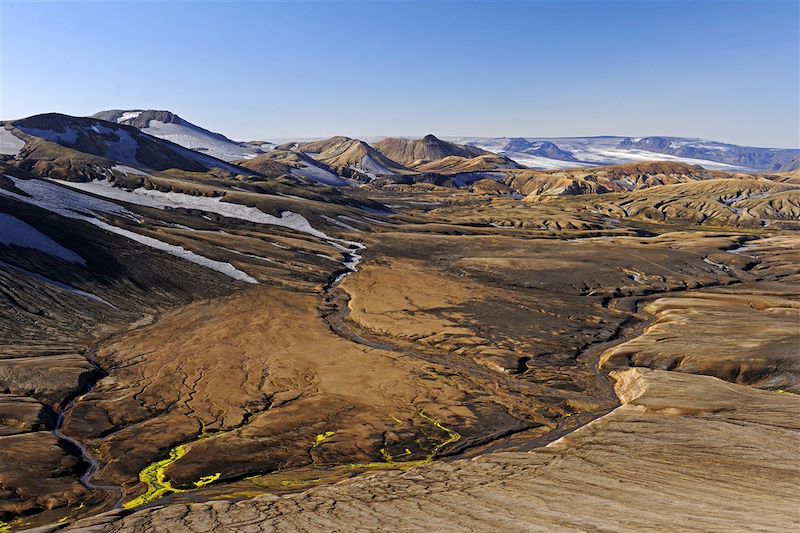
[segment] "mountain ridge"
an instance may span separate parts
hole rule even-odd
[[[230,161],[254,157],[264,151],[250,144],[234,141],[222,134],[203,128],[184,119],[171,111],[163,110],[109,110],[96,113],[91,118],[97,118],[111,122],[135,127],[150,135],[171,141],[193,150],[201,152],[226,161]]]

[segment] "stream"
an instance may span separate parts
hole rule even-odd
[[[52,431],[53,434],[69,453],[77,458],[86,466],[78,479],[81,485],[90,490],[99,491],[109,494],[116,494],[116,498],[111,508],[116,508],[121,505],[123,494],[121,487],[114,485],[95,484],[90,480],[99,470],[101,465],[93,455],[82,442],[63,433],[62,429],[65,418],[75,406],[77,402],[82,399],[94,389],[98,381],[103,378],[106,374],[97,364],[92,357],[88,356],[86,358],[93,368],[92,377],[72,399],[59,411],[55,425]]]

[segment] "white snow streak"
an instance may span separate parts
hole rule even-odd
[[[129,174],[145,176],[152,176],[146,172],[136,168],[125,165],[114,165],[111,167],[113,171],[114,170],[121,172],[127,175]]]
[[[162,209],[169,208],[180,208],[201,210],[218,214],[227,217],[258,223],[281,226],[328,240],[331,239],[326,234],[312,227],[308,221],[301,215],[286,210],[278,217],[264,213],[256,208],[230,202],[224,202],[222,197],[213,197],[195,196],[182,193],[170,192],[164,192],[139,188],[130,191],[114,186],[113,182],[105,181],[95,181],[83,183],[76,183],[59,181],[59,183],[94,194],[138,205]]]
[[[72,219],[83,220],[104,230],[127,238],[224,274],[234,279],[251,283],[258,283],[255,279],[227,263],[210,259],[175,245],[168,244],[159,240],[111,225],[90,215],[99,212],[113,214],[137,220],[134,214],[119,205],[62,188],[40,180],[22,180],[9,176],[5,176],[13,181],[16,187],[30,195],[30,197],[22,196],[0,188],[0,194],[34,205]]]

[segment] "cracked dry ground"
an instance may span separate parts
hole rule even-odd
[[[92,346],[93,358],[106,375],[67,412],[62,431],[90,449],[101,464],[92,483],[121,486],[124,504],[148,493],[139,473],[181,447],[180,458],[164,464],[159,473],[170,488],[142,508],[88,516],[111,508],[117,495],[83,494],[29,525],[61,522],[45,529],[108,531],[258,531],[407,529],[412,530],[705,529],[750,524],[769,532],[797,527],[797,396],[774,389],[797,392],[798,258],[789,234],[696,231],[634,226],[594,234],[481,227],[398,217],[392,223],[362,224],[358,239],[367,245],[364,262],[332,292],[313,280],[288,286],[270,281],[167,310],[151,323],[114,334]],[[747,252],[728,252],[753,239]]]

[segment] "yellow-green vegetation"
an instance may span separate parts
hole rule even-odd
[[[429,462],[446,446],[457,441],[461,438],[459,434],[453,430],[444,426],[437,420],[425,415],[423,410],[420,410],[418,414],[423,418],[439,429],[443,431],[448,435],[448,439],[447,439],[435,447],[428,457]]]
[[[16,529],[22,528],[30,524],[23,520],[18,518],[10,522],[7,522],[0,520],[0,533],[10,533]]]
[[[304,480],[282,480],[280,483],[281,486],[286,487],[306,487],[315,485],[322,481],[319,477],[314,479]]]
[[[147,485],[147,492],[122,505],[126,509],[132,509],[151,502],[167,494],[188,492],[186,490],[173,487],[166,477],[166,469],[171,465],[179,460],[187,454],[191,443],[179,445],[171,449],[167,458],[149,465],[139,473],[139,481]],[[193,485],[198,488],[206,486],[216,481],[221,477],[221,473],[216,473],[199,478]],[[219,438],[230,431],[221,431],[213,433],[207,433],[204,428],[196,441]]]
[[[385,462],[364,463],[347,465],[345,468],[352,470],[406,470],[426,465],[432,462],[444,447],[457,441],[461,438],[460,434],[453,430],[442,425],[440,421],[426,415],[422,409],[418,413],[420,417],[447,434],[448,438],[434,447],[430,453],[424,459],[413,461],[395,461],[392,455],[384,448],[379,451]],[[407,447],[402,455],[406,456],[411,455],[411,451]],[[416,443],[421,444],[418,438]]]
[[[175,488],[171,484],[166,478],[166,468],[187,454],[187,449],[185,445],[180,445],[171,449],[167,458],[156,462],[148,466],[139,473],[139,481],[147,485],[147,491],[143,494],[123,505],[124,509],[132,509],[151,502],[168,493],[178,493],[185,492],[184,490]]]
[[[199,480],[194,482],[195,487],[203,487],[212,483],[220,478],[221,474],[219,472],[214,474],[206,476],[201,477]]]
[[[335,434],[335,432],[331,431],[324,432],[326,433],[316,435],[315,440],[312,444],[311,448],[313,449],[318,447]]]
[[[188,492],[188,490],[174,487],[166,478],[166,469],[188,453],[191,443],[175,446],[171,449],[167,458],[153,463],[141,471],[138,479],[147,486],[146,492],[122,506],[126,509],[132,509],[150,503],[167,494]],[[444,426],[437,420],[426,415],[423,410],[419,410],[418,415],[435,427],[447,434],[447,439],[435,446],[425,459],[414,461],[396,461],[392,455],[383,447],[380,452],[384,462],[379,462],[347,465],[339,468],[350,471],[381,469],[405,470],[429,464],[440,452],[444,447],[459,440],[461,436],[456,432]],[[307,487],[320,483],[321,479],[309,480],[284,480],[279,483],[281,487]],[[201,488],[216,482],[221,476],[220,472],[204,476],[194,483],[195,488]],[[312,443],[311,448],[317,448],[334,435],[335,431],[327,431],[317,435]],[[228,432],[225,431],[210,433],[202,431],[196,441],[217,438]],[[413,453],[406,447],[402,456],[408,456]],[[7,533],[1,529],[0,533]],[[398,423],[402,422],[394,418]]]

